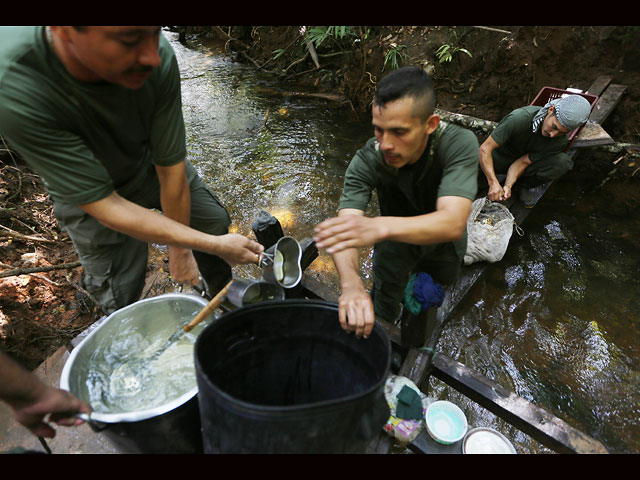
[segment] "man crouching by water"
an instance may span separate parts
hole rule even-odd
[[[314,234],[316,245],[331,254],[339,274],[342,292],[339,301],[339,317],[342,328],[359,336],[368,337],[374,325],[374,314],[393,323],[400,313],[404,290],[412,272],[426,272],[439,284],[449,284],[459,276],[466,248],[466,225],[477,190],[479,147],[475,135],[466,129],[441,121],[439,116],[434,114],[435,96],[430,77],[418,67],[404,67],[387,75],[378,83],[372,106],[372,121],[375,135],[355,155],[347,169],[337,217],[329,219],[316,226]],[[361,278],[358,248],[373,245],[373,287],[370,293],[366,292]],[[375,190],[379,199],[380,216],[368,217],[363,216]]]

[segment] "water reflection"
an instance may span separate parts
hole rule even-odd
[[[640,405],[640,359],[638,348],[640,334],[637,293],[640,281],[630,272],[639,271],[638,246],[610,235],[610,228],[624,228],[628,233],[634,224],[618,225],[618,220],[603,213],[585,225],[584,218],[576,215],[575,205],[562,198],[560,191],[581,175],[577,172],[554,186],[526,221],[524,238],[514,236],[503,262],[491,266],[445,329],[438,348],[530,401],[555,414],[572,426],[601,441],[611,452],[636,453],[640,451],[639,419]],[[488,422],[491,417],[463,397],[455,398],[464,405],[472,423],[505,428],[498,420]],[[524,435],[514,441],[519,452],[545,452],[544,448]],[[433,388],[437,395],[454,395],[444,385],[435,383]],[[580,192],[565,193],[570,198],[581,199]],[[590,198],[596,205],[600,198]]]
[[[284,93],[276,77],[256,71],[254,67],[230,61],[221,52],[211,55],[214,45],[190,43],[188,48],[175,41],[171,33],[164,33],[171,39],[181,67],[183,107],[188,139],[188,157],[216,192],[229,211],[233,222],[232,231],[251,235],[251,224],[261,210],[266,210],[278,218],[286,234],[301,240],[312,235],[313,227],[319,222],[336,214],[345,169],[354,153],[372,133],[371,127],[353,116],[345,107],[311,99],[292,98]],[[308,271],[330,276],[328,280],[332,285],[338,285],[331,258],[321,254]],[[259,273],[251,266],[236,267],[242,276],[255,276]],[[362,255],[370,258],[370,249]]]
[[[607,195],[586,197],[580,189],[579,169],[551,189],[527,220],[524,237],[513,236],[505,258],[486,272],[445,329],[437,349],[558,416],[617,452],[640,452],[640,323],[637,316],[640,309],[637,248],[630,240],[640,237],[637,222],[634,231],[602,212],[585,207],[585,201],[597,206]],[[273,93],[287,91],[274,77],[256,71],[253,67],[232,62],[206,44],[185,46],[173,41],[183,76],[182,88],[189,157],[228,208],[233,220],[233,231],[251,235],[251,223],[262,208],[278,217],[286,234],[301,240],[311,236],[316,223],[335,214],[346,168],[351,157],[372,133],[368,119],[354,119],[348,110],[328,103]],[[434,379],[430,381],[433,394],[463,407],[471,425],[494,427],[511,439],[520,453],[549,451],[536,442],[446,385]],[[338,280],[331,258],[321,253],[309,270],[337,290]],[[243,267],[238,270],[242,276],[258,276],[257,267]],[[364,275],[370,275],[371,251],[365,250]]]

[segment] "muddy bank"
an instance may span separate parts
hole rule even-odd
[[[278,73],[283,81],[306,85],[312,91],[343,95],[357,113],[366,116],[376,81],[397,65],[420,65],[432,74],[436,85],[438,105],[442,109],[496,121],[513,109],[529,103],[543,86],[586,89],[601,75],[612,76],[612,83],[628,85],[626,95],[603,127],[618,142],[639,143],[640,133],[636,125],[640,119],[640,59],[635,46],[640,39],[640,27],[617,27],[595,26],[561,27],[550,26],[450,27],[398,26],[350,27],[345,31],[332,31],[315,47],[317,64],[305,43],[300,27],[288,26],[228,27],[190,27],[185,30],[185,42],[199,35],[209,35],[225,42],[227,51],[239,61],[254,63],[258,68]],[[306,27],[305,32],[308,36],[312,27]],[[444,46],[448,46],[444,54],[439,53]]]

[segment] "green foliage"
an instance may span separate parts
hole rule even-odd
[[[390,63],[392,70],[398,69],[401,63],[405,61],[407,57],[406,49],[406,45],[401,45],[391,44],[391,47],[387,53],[386,52],[383,68],[383,70],[386,69],[388,63]]]
[[[472,55],[468,50],[449,44],[444,44],[436,51],[436,55],[439,59],[439,63],[447,62],[451,62],[454,54],[458,52],[466,53],[470,58]]]
[[[287,50],[286,48],[283,48],[279,49],[273,50],[274,55],[273,59],[275,60],[277,59],[284,54]]]
[[[348,26],[315,26],[309,28],[307,32],[307,38],[315,47],[319,47],[327,38],[329,38],[335,41],[339,41],[351,37],[357,38],[359,36],[354,29],[354,27]]]
[[[307,47],[305,46],[308,42],[316,49],[322,45],[331,50],[337,50],[341,52],[351,52],[355,46],[368,39],[370,32],[370,28],[359,26],[316,26],[306,27],[300,27],[299,33],[300,33],[299,39],[296,44],[291,44],[286,47],[277,49],[272,51],[274,60],[278,59],[288,52],[290,57],[293,58],[303,55]]]

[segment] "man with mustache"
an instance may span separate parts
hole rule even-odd
[[[341,292],[339,303],[339,318],[343,329],[367,338],[374,326],[374,314],[394,323],[400,314],[404,290],[413,272],[427,272],[438,284],[449,284],[459,275],[466,248],[466,224],[477,189],[478,161],[478,141],[473,133],[458,126],[440,121],[440,117],[434,114],[435,96],[430,77],[418,67],[404,67],[385,76],[377,85],[372,107],[372,120],[375,136],[354,156],[347,169],[337,217],[326,220],[315,227],[314,239],[317,246],[331,253],[340,276]],[[370,294],[366,292],[361,278],[358,248],[374,245],[373,262],[373,287]],[[371,218],[364,215],[375,189],[378,196],[380,215]]]
[[[525,207],[532,207],[536,200],[534,188],[559,178],[573,167],[572,159],[564,152],[568,145],[567,134],[582,125],[588,120],[591,110],[590,102],[580,95],[569,95],[548,102],[544,107],[534,106],[527,106],[514,110],[502,119],[496,128],[480,147],[480,166],[484,175],[479,175],[479,189],[488,188],[487,197],[493,201],[503,201],[511,197],[513,187],[517,180],[520,188],[519,196]],[[502,185],[498,178],[498,175],[504,177]]]
[[[62,229],[69,233],[84,269],[83,285],[99,302],[107,314],[138,300],[144,286],[149,242],[168,245],[170,274],[176,282],[196,285],[203,277],[214,294],[231,279],[231,266],[240,263],[257,263],[263,246],[241,235],[228,233],[229,215],[211,188],[204,183],[186,157],[185,127],[183,122],[179,70],[173,50],[158,26],[52,26],[48,27],[0,27],[0,135],[40,174],[54,204],[55,215]]]

